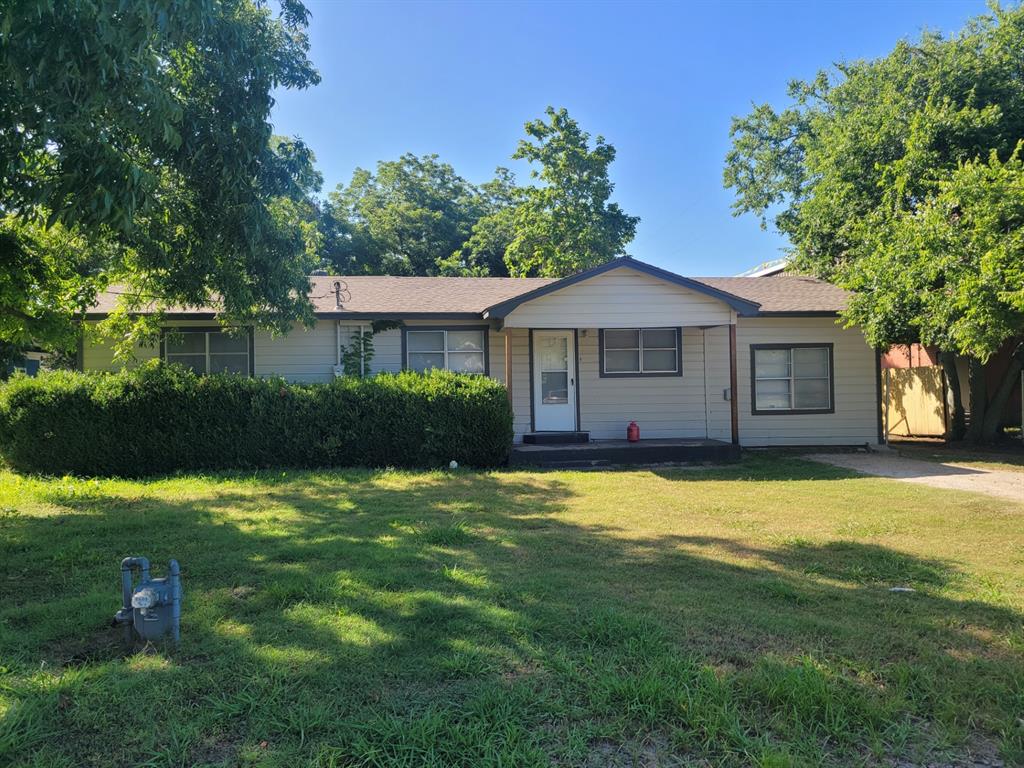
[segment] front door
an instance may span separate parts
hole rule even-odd
[[[536,431],[574,431],[576,427],[576,384],[574,337],[573,331],[545,331],[533,331],[534,379],[533,383],[534,427]]]

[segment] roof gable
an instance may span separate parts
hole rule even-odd
[[[673,273],[630,257],[621,257],[561,279],[556,280],[488,307],[482,312],[485,318],[502,319],[522,304],[616,269],[628,268],[717,299],[725,303],[742,316],[751,316],[757,314],[759,306],[756,302],[750,301],[705,283]]]

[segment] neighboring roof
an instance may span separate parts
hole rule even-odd
[[[687,278],[631,258],[621,258],[563,279],[533,278],[491,278],[371,276],[310,276],[310,298],[318,315],[322,317],[475,318],[502,318],[522,303],[616,268],[628,267],[721,300],[744,316],[783,313],[831,314],[845,308],[848,293],[838,287],[813,278],[783,275],[768,280],[754,277],[727,277]],[[93,319],[104,316],[115,308],[123,287],[113,286],[100,295],[87,317]],[[217,310],[216,306],[167,308],[167,314],[183,317],[213,318]],[[337,309],[334,283],[340,281],[342,285],[342,309]]]
[[[682,276],[629,257],[622,257],[558,280],[487,308],[484,317],[503,318],[523,303],[617,268],[630,268],[638,271],[713,297],[726,303],[741,315],[755,315],[758,311],[757,304],[706,283]]]
[[[761,277],[709,277],[693,278],[699,282],[744,298],[760,305],[759,314],[786,313],[810,313],[833,314],[847,308],[848,292],[833,284],[811,277],[787,275],[777,275],[768,280]]]
[[[738,277],[764,277],[777,275],[785,272],[790,262],[790,257],[784,257],[778,259],[767,261],[755,267],[740,273]]]

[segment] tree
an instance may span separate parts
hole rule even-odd
[[[865,225],[861,255],[846,272],[847,282],[855,292],[848,311],[848,319],[865,327],[869,337],[885,338],[889,326],[907,323],[923,343],[959,351],[969,358],[972,420],[968,440],[992,439],[999,425],[999,417],[1019,377],[1024,359],[1024,342],[1018,340],[1024,328],[1024,163],[1020,160],[1024,141],[1004,164],[993,151],[987,163],[977,159],[963,164],[938,184],[935,195],[914,209],[883,218],[876,226]],[[986,392],[983,364],[1011,339],[1018,339],[1003,381],[992,393]]]
[[[793,82],[788,92],[794,103],[780,111],[763,104],[732,123],[733,146],[726,159],[724,183],[736,191],[735,214],[755,213],[790,239],[795,268],[836,282],[856,292],[844,320],[863,326],[869,343],[877,347],[916,342],[940,344],[948,371],[956,377],[949,355],[966,356],[972,370],[972,439],[994,437],[1001,392],[1008,391],[1005,379],[990,400],[980,386],[982,365],[998,349],[1024,333],[1024,322],[1014,298],[1019,289],[1019,269],[993,267],[993,253],[1016,254],[1022,228],[1012,203],[1002,204],[997,194],[1019,195],[1017,147],[1024,134],[1024,6],[975,19],[955,38],[926,33],[917,43],[901,42],[883,59],[838,64],[836,76],[821,73],[811,82]]]
[[[506,168],[498,167],[494,179],[478,186],[477,210],[480,216],[472,226],[470,237],[447,258],[438,262],[441,274],[461,276],[509,276],[505,258],[506,252],[514,237],[514,211],[517,203],[522,197],[522,189],[517,186],[514,174]]]
[[[515,206],[504,209],[479,222],[467,251],[468,261],[480,263],[504,237],[512,236],[503,255],[509,274],[516,276],[565,276],[605,262],[625,252],[625,246],[633,239],[639,218],[625,214],[617,204],[608,202],[614,188],[609,176],[609,167],[615,157],[615,148],[598,135],[591,150],[590,137],[566,111],[549,107],[546,111],[547,121],[538,119],[527,123],[525,127],[528,138],[521,141],[513,157],[540,165],[530,175],[544,184],[524,188],[517,193]]]
[[[298,0],[282,0],[278,17],[254,0],[190,3],[160,0],[82,2],[75,0],[11,0],[0,10],[0,204],[6,263],[13,266],[0,291],[0,340],[34,337],[37,341],[66,342],[68,322],[98,290],[115,281],[126,284],[123,311],[112,323],[119,331],[144,336],[153,326],[128,314],[142,305],[201,304],[218,301],[226,322],[254,323],[284,331],[294,320],[311,318],[306,279],[316,243],[315,228],[308,217],[307,192],[318,184],[311,153],[300,141],[272,142],[269,118],[274,87],[303,88],[320,79],[307,58],[307,11]]]
[[[343,274],[433,275],[442,271],[441,264],[469,238],[473,226],[488,208],[487,189],[483,192],[457,174],[451,165],[443,162],[434,154],[421,157],[406,153],[398,161],[379,161],[375,173],[357,168],[347,187],[340,186],[330,194],[322,216],[322,225],[325,235],[325,256],[332,266]]]

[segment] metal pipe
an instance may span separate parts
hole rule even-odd
[[[136,569],[141,570],[141,580],[148,581],[150,576],[150,565],[148,559],[144,557],[128,557],[123,559],[121,564],[123,607],[127,612],[131,613],[132,587],[132,571]]]
[[[114,616],[113,625],[122,624],[124,628],[125,641],[130,643],[132,636],[133,609],[131,605],[132,595],[132,572],[137,569],[141,571],[143,581],[149,579],[149,560],[144,557],[128,557],[123,559],[121,564],[122,582],[122,598],[123,606]]]
[[[172,612],[172,638],[174,643],[178,645],[180,638],[180,624],[181,602],[182,595],[181,590],[180,571],[178,562],[174,559],[169,561],[169,576],[171,584]]]

